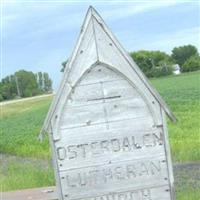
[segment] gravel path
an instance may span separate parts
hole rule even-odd
[[[200,188],[200,162],[195,162],[191,163],[177,164],[173,165],[174,170],[175,186],[177,191],[181,190],[185,190],[189,188],[193,188],[195,190]]]

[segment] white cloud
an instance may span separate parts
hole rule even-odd
[[[166,50],[166,51],[170,52],[173,47],[178,46],[189,44],[193,44],[194,45],[200,50],[200,27],[193,27],[195,28],[184,29],[173,33],[160,36],[157,37],[160,39],[152,43],[152,45],[154,48]]]
[[[199,45],[200,28],[196,27],[189,29],[182,29],[179,31],[172,31],[161,34],[155,32],[155,35],[141,32],[148,21],[145,21],[142,28],[133,27],[122,29],[120,29],[120,24],[117,23],[117,20],[122,19],[135,19],[138,14],[150,11],[159,11],[160,8],[165,12],[165,8],[170,7],[170,9],[175,5],[184,2],[182,1],[171,1],[162,0],[149,1],[145,0],[120,3],[116,1],[107,3],[87,2],[82,4],[80,3],[36,3],[19,3],[20,1],[11,4],[7,4],[4,10],[4,19],[5,29],[4,33],[6,40],[11,44],[7,46],[7,57],[13,59],[7,59],[8,66],[13,66],[13,71],[17,70],[15,65],[24,66],[30,66],[32,71],[36,71],[40,70],[48,71],[53,79],[58,80],[59,75],[59,65],[64,60],[72,45],[72,42],[67,39],[80,28],[82,22],[87,8],[90,3],[95,7],[106,21],[111,21],[110,25],[117,24],[118,30],[115,32],[122,40],[123,38],[126,49],[133,50],[143,49],[160,50],[170,52],[173,47],[186,44],[193,44],[197,46]],[[62,38],[62,33],[66,33],[66,40],[65,39],[59,44],[62,49],[56,50],[59,47],[54,47],[54,43],[48,42],[53,39],[52,34],[55,38]],[[16,65],[16,55],[12,53],[15,51],[18,52],[24,57],[19,57]],[[27,48],[25,48],[21,45],[21,41],[26,44]],[[43,55],[45,51],[45,56],[37,56],[37,53]],[[35,42],[38,43],[38,48],[35,47]],[[12,45],[17,43],[18,41],[20,45]],[[33,65],[28,64],[33,61],[34,60]],[[177,28],[180,28],[179,24],[177,24]],[[24,53],[24,49],[29,50]],[[53,46],[46,45],[50,43]],[[184,26],[188,27],[189,23]],[[58,85],[56,81],[54,85]],[[3,45],[7,44],[5,41]],[[42,47],[41,51],[38,49]],[[164,23],[165,26],[169,25]],[[34,45],[30,44],[31,41]]]
[[[173,0],[168,0],[160,1],[156,0],[136,2],[132,1],[118,1],[112,2],[98,1],[76,2],[75,3],[66,1],[40,1],[42,2],[33,1],[29,2],[12,0],[8,0],[4,7],[4,14],[3,16],[5,25],[11,28],[17,22],[22,21],[28,21],[32,22],[36,15],[41,17],[42,20],[45,16],[47,18],[46,21],[47,22],[43,28],[51,29],[47,25],[53,24],[57,26],[55,27],[62,30],[63,25],[69,29],[76,27],[80,24],[84,16],[84,10],[80,8],[86,9],[89,4],[93,5],[101,10],[101,15],[106,19],[114,21],[134,15],[140,13],[163,7],[176,5],[178,3],[182,3],[181,1]],[[66,9],[65,16],[63,13],[59,13],[59,10],[63,10],[63,8]],[[79,9],[71,11],[70,7],[76,7],[76,5]]]
[[[107,18],[113,20],[113,21],[116,20],[124,18],[141,13],[153,10],[159,9],[163,7],[173,6],[180,3],[183,3],[183,1],[170,0],[162,1],[152,0],[150,1],[135,1],[137,2],[131,1],[126,1],[122,3],[118,3],[112,4],[111,5],[110,7],[109,5],[105,11],[103,9],[102,13],[101,13],[104,18]]]

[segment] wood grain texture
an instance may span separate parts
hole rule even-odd
[[[89,71],[92,66],[99,63],[103,63],[108,65],[114,63],[110,60],[119,60],[119,58],[113,56],[112,51],[108,52],[108,45],[115,48],[128,67],[122,66],[122,68],[129,69],[131,77],[130,80],[133,81],[134,79],[132,75],[136,74],[140,81],[145,87],[150,94],[150,96],[154,97],[154,101],[158,102],[166,112],[170,119],[176,122],[176,118],[157,92],[151,85],[147,79],[136,64],[125,50],[109,29],[103,20],[94,8],[90,7],[88,10],[81,29],[80,34],[72,54],[69,59],[65,69],[64,75],[60,86],[58,91],[52,103],[45,121],[40,133],[40,137],[45,131],[49,131],[50,121],[53,116],[54,112],[59,108],[58,104],[60,100],[63,95],[63,91],[67,82],[72,85],[75,85],[77,81],[77,76],[78,78],[82,77],[85,72]],[[86,53],[84,55],[85,61],[81,64],[77,62],[79,65],[74,65],[74,63],[80,59],[80,55],[85,51]],[[101,54],[105,49],[111,57],[106,61],[105,56],[101,56]],[[102,39],[102,45],[106,39],[106,46],[105,46],[100,51],[100,44]],[[98,36],[100,29],[100,35],[105,35],[105,39]],[[87,41],[91,41],[92,39],[92,43],[85,43],[82,41]],[[70,77],[71,71],[73,71],[76,73],[72,73],[71,78]],[[87,51],[88,44],[90,46]],[[117,69],[117,66],[113,66],[113,67]],[[88,40],[88,35],[90,36]],[[79,66],[82,68],[80,70]],[[125,76],[128,74],[124,74]]]
[[[50,122],[53,115],[56,110],[59,100],[63,91],[66,86],[66,84],[72,65],[78,54],[81,48],[82,41],[86,34],[90,23],[89,23],[91,19],[91,9],[88,9],[87,13],[83,21],[83,24],[76,43],[72,52],[65,67],[64,74],[57,92],[55,96],[54,97],[47,115],[45,119],[44,123],[41,129],[39,137],[42,138],[45,131],[49,132],[51,122]]]
[[[147,118],[152,119],[150,111],[142,97],[139,94],[136,89],[131,86],[127,81],[112,71],[102,66],[98,66],[98,72],[94,67],[91,71],[91,73],[85,75],[84,79],[76,86],[68,99],[68,101],[64,104],[62,112],[60,121],[60,125],[61,129],[66,128],[73,128],[81,126],[92,125],[102,123],[107,123],[112,122],[129,119],[142,118],[146,117]],[[102,77],[95,74],[105,74],[105,70],[107,73],[107,80],[103,82],[101,78],[100,79],[96,78],[96,83],[88,84],[83,84],[87,79],[94,75],[97,77]],[[96,73],[92,73],[94,69]],[[117,78],[113,81],[113,77]]]
[[[173,175],[171,170],[170,155],[165,120],[163,114],[164,110],[173,120],[173,115],[156,92],[151,87],[139,69],[125,52],[116,39],[108,29],[103,21],[94,9],[90,8],[83,27],[83,33],[74,54],[70,60],[69,68],[65,70],[64,78],[54,104],[47,119],[49,121],[45,125],[49,131],[54,155],[54,166],[56,174],[59,191],[60,199],[90,199],[97,200],[108,199],[110,194],[112,198],[119,199],[134,198],[138,200],[146,198],[154,200],[163,199],[173,199]]]
[[[114,46],[116,47],[118,52],[122,55],[123,59],[126,60],[126,63],[129,64],[129,68],[132,68],[135,74],[137,74],[137,75],[145,86],[149,91],[154,98],[158,101],[165,112],[170,119],[174,122],[176,122],[176,117],[164,101],[160,95],[153,87],[146,77],[142,72],[134,61],[129,54],[123,47],[120,43],[115,36],[108,27],[104,21],[98,13],[94,8],[90,9],[92,10],[94,20],[94,24],[96,23],[95,29],[96,28],[99,26],[101,27],[101,30],[103,30],[105,34],[109,37],[109,44],[110,46]],[[96,36],[97,40],[95,41],[100,42],[95,45],[98,47],[99,47],[99,43],[101,42],[101,39]],[[98,49],[98,58],[100,54],[99,48]],[[101,61],[104,63],[108,63],[103,60]],[[98,30],[96,30],[96,33],[98,33]]]
[[[165,163],[162,163],[162,157],[155,159],[144,159],[141,161],[125,161],[103,165],[95,166],[91,166],[72,170],[64,171],[60,171],[61,178],[61,182],[63,187],[63,191],[67,193],[70,199],[73,199],[93,197],[114,192],[125,192],[130,190],[139,190],[145,188],[155,188],[159,186],[168,186],[168,180],[164,178],[167,177],[167,172]]]
[[[123,199],[121,200],[130,199],[141,200],[145,198],[150,198],[156,200],[168,200],[170,195],[169,192],[169,187],[167,186],[157,186],[159,187],[149,188],[143,188],[141,191],[140,189],[136,190],[131,189],[125,192],[121,191],[106,194],[102,194],[98,196],[83,198],[86,200],[95,200],[93,199],[99,200],[103,198],[108,199],[106,198]],[[38,188],[21,190],[20,191],[6,192],[0,193],[2,199],[5,200],[58,200],[58,196],[56,191],[56,187],[46,187],[42,188]]]
[[[169,199],[170,194],[169,189],[162,193],[163,187],[169,188],[168,171],[166,162],[165,147],[163,131],[161,127],[156,127],[154,116],[151,112],[149,106],[142,95],[122,76],[109,69],[104,66],[98,66],[98,71],[95,67],[81,79],[65,102],[58,122],[58,131],[60,136],[60,140],[56,141],[54,146],[56,154],[60,181],[63,199],[98,198],[98,196],[119,192],[124,193],[124,195],[132,195],[131,191],[136,191],[137,195],[142,195],[143,188],[149,188],[146,190],[156,197],[153,191],[157,190],[158,196]],[[107,75],[103,82],[101,73],[104,74],[106,70]],[[108,182],[104,181],[109,177]],[[91,186],[90,183],[95,180]],[[93,81],[87,82],[88,79]],[[91,76],[94,76],[92,80]]]

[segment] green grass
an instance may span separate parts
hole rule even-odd
[[[194,73],[190,73],[184,74],[177,76],[172,76],[156,79],[151,80],[153,84],[158,90],[164,99],[171,109],[175,114],[178,120],[175,124],[171,122],[168,123],[169,131],[170,142],[172,154],[173,161],[177,161],[181,162],[188,161],[195,161],[200,160],[200,72],[196,72]]]
[[[200,194],[200,189],[196,189],[195,191],[192,187],[190,188],[188,188],[185,190],[182,189],[176,193],[176,199],[179,200],[199,200]]]
[[[189,73],[176,76],[170,76],[151,80],[152,84],[156,87],[162,96],[175,114],[178,119],[176,124],[169,122],[169,129],[170,145],[171,145],[173,161],[179,161],[179,162],[200,160],[200,102],[200,72],[196,72],[194,73]],[[43,122],[52,98],[50,97],[40,99],[16,103],[2,106],[2,114],[0,118],[0,152],[15,155],[42,158],[48,158],[50,157],[48,141],[47,137],[43,143],[38,142],[37,137]]]
[[[45,98],[36,99],[28,101],[14,103],[5,105],[1,107],[0,128],[0,153],[4,153],[21,156],[25,156],[41,158],[50,158],[48,139],[46,138],[41,144],[38,140],[37,137],[44,120],[46,114],[48,110],[52,97],[43,97]]]
[[[55,184],[53,171],[51,166],[50,165],[45,163],[41,165],[42,164],[35,161],[26,161],[21,158],[15,157],[17,158],[12,159],[8,158],[8,161],[5,157],[3,160],[0,160],[0,185],[1,191],[15,190],[18,189],[33,188],[47,186],[51,186]]]
[[[176,125],[169,121],[169,133],[173,162],[181,162],[200,161],[200,72],[196,72],[194,73],[189,73],[176,76],[170,76],[151,80],[152,84],[157,88],[163,98],[175,114],[178,119]],[[2,106],[0,120],[0,153],[19,156],[22,157],[30,157],[40,159],[50,159],[50,154],[48,141],[47,137],[41,144],[37,139],[38,134],[42,125],[50,104],[52,97],[46,97],[44,98],[10,104]],[[2,165],[3,161],[0,160],[0,184],[3,191],[51,185],[53,185],[54,181],[52,169],[49,165],[42,166],[33,164],[32,162],[28,163],[15,160],[9,160],[6,165]],[[200,190],[195,190],[192,188],[184,188],[180,186],[177,191],[177,200],[197,200],[200,195]]]

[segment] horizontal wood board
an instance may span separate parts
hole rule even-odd
[[[142,198],[146,195],[153,200],[161,197],[166,200],[170,199],[169,178],[165,150],[165,146],[162,126],[157,127],[156,121],[146,99],[139,93],[137,88],[132,85],[121,75],[103,66],[98,65],[87,72],[75,87],[64,103],[56,126],[53,130],[59,135],[59,139],[54,141],[54,145],[56,156],[56,161],[63,199],[90,199],[107,198],[107,195],[117,195],[116,198],[130,196],[134,198]],[[156,116],[161,116],[159,112]]]
[[[125,192],[121,191],[107,194],[105,194],[98,196],[85,198],[85,200],[91,200],[118,199],[124,200],[128,199],[139,200],[148,199],[161,200],[167,200],[170,198],[169,195],[169,187],[167,186],[160,186],[152,188],[147,188],[136,190],[129,190]],[[40,188],[28,189],[16,191],[8,192],[4,192],[0,193],[0,196],[2,200],[58,200],[58,195],[56,189],[56,187],[43,187],[45,188]]]

